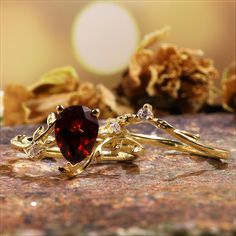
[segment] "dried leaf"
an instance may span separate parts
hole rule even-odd
[[[76,90],[78,86],[79,80],[76,70],[72,67],[67,66],[69,67],[63,67],[54,69],[50,71],[45,74],[34,84],[30,86],[29,85],[29,90],[33,92],[34,92],[35,95],[44,95],[69,92]]]

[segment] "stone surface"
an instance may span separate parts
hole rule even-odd
[[[176,127],[201,134],[202,142],[231,150],[231,157],[227,162],[214,159],[187,155],[174,151],[146,146],[146,151],[144,155],[132,163],[104,164],[92,164],[81,176],[71,179],[67,179],[61,175],[57,169],[60,164],[50,159],[34,162],[24,158],[26,154],[20,153],[10,148],[8,144],[10,138],[19,133],[31,134],[36,126],[23,126],[12,128],[5,128],[1,129],[0,200],[1,213],[0,217],[1,235],[30,235],[60,236],[68,235],[72,236],[83,235],[97,236],[114,235],[153,235],[157,236],[170,235],[235,235],[235,185],[236,177],[235,116],[228,114],[218,114],[206,115],[197,115],[169,116],[163,118]],[[140,125],[133,128],[146,133],[155,133],[152,127],[147,125]]]
[[[90,155],[98,134],[98,121],[96,116],[92,115],[91,110],[84,106],[72,106],[64,109],[58,116],[55,125],[55,135],[58,147],[59,147],[62,153],[67,160],[73,164],[80,162],[89,155]]]

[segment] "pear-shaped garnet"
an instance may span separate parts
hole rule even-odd
[[[55,137],[57,142],[58,148],[59,146],[61,152],[66,159],[73,164],[80,162],[89,155],[91,154],[92,150],[97,138],[98,134],[98,130],[99,126],[97,117],[93,115],[91,110],[84,106],[72,106],[67,108],[66,108],[59,114],[55,123]]]

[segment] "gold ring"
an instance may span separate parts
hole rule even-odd
[[[205,145],[199,142],[200,135],[177,129],[165,121],[154,117],[151,105],[146,104],[135,114],[127,114],[114,118],[106,120],[104,125],[99,127],[98,119],[100,112],[98,109],[90,109],[84,106],[73,106],[65,108],[61,105],[57,106],[56,113],[49,114],[47,121],[47,127],[40,126],[33,134],[32,136],[18,135],[11,140],[11,144],[16,148],[26,153],[28,157],[33,160],[41,159],[45,157],[60,158],[64,157],[69,162],[64,166],[59,168],[59,170],[69,176],[76,176],[85,170],[94,159],[98,162],[107,161],[131,161],[140,156],[144,149],[143,144],[149,144],[161,147],[164,147],[187,153],[203,156],[221,159],[227,159],[230,153],[226,150]],[[177,140],[173,140],[151,135],[147,135],[130,131],[128,125],[146,122],[159,129],[164,131]]]

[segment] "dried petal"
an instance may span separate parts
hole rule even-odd
[[[25,102],[34,97],[33,93],[29,91],[24,87],[20,85],[9,85],[5,87],[4,94],[4,125],[8,126],[21,124],[25,122],[25,116],[26,116],[23,104]]]
[[[25,119],[25,123],[38,123],[42,122],[47,119],[48,114],[55,111],[56,106],[59,105],[68,106],[70,97],[74,93],[63,93],[61,94],[56,94],[48,96],[40,97],[32,99],[31,99],[24,104],[24,109],[26,118]]]
[[[151,46],[157,42],[158,42],[164,38],[166,38],[169,34],[171,29],[170,26],[166,26],[164,27],[160,30],[155,31],[148,34],[144,36],[143,40],[141,41],[139,45],[138,50],[140,50],[144,48],[146,48]]]
[[[233,62],[225,69],[222,80],[223,96],[223,108],[231,112],[235,112],[236,110],[236,62]]]

